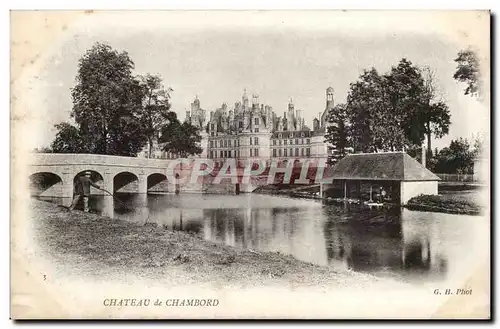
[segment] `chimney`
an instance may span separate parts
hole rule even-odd
[[[214,120],[213,119],[213,111],[210,111],[210,121]]]

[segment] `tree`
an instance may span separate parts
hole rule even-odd
[[[325,140],[329,143],[334,146],[334,153],[331,158],[329,162],[335,163],[347,155],[350,144],[349,135],[350,135],[347,108],[345,104],[337,104],[335,107],[331,108],[327,114],[327,120],[330,124],[328,126],[327,131],[325,135]]]
[[[119,52],[113,49],[107,44],[97,43],[85,53],[79,61],[76,85],[72,90],[73,106],[71,115],[75,120],[82,140],[87,152],[99,154],[124,155],[135,156],[145,143],[147,138],[141,128],[143,89],[139,81],[132,76],[132,71],[134,64],[126,52]]]
[[[389,107],[393,110],[391,111],[392,123],[392,133],[398,133],[397,139],[395,144],[395,148],[400,150],[421,145],[425,137],[425,132],[424,123],[422,119],[422,112],[424,105],[425,91],[423,78],[419,69],[404,57],[397,65],[392,67],[389,73],[385,75],[387,86],[387,93],[389,100]],[[397,127],[401,128],[398,131]]]
[[[458,53],[458,57],[454,60],[457,64],[457,67],[453,77],[457,81],[466,83],[466,87],[464,91],[464,95],[470,95],[474,97],[481,97],[481,91],[480,68],[478,59],[477,55],[473,50],[469,48],[470,49],[462,50]]]
[[[450,112],[448,106],[441,100],[435,101],[438,97],[438,89],[434,71],[429,67],[424,67],[422,70],[424,81],[424,102],[420,118],[424,122],[423,131],[427,136],[427,153],[432,156],[431,138],[433,134],[437,138],[441,138],[449,132],[449,126],[451,122]]]
[[[51,144],[51,148],[52,152],[57,153],[83,153],[87,152],[86,144],[83,141],[82,137],[78,128],[66,122],[61,123],[54,126],[58,129],[58,131],[54,140]]]
[[[188,122],[184,122],[181,124],[176,118],[167,125],[163,127],[160,139],[160,143],[164,143],[163,150],[176,154],[182,157],[185,157],[189,155],[200,154],[203,149],[198,145],[201,141],[201,137],[199,129],[195,126]]]
[[[376,151],[373,143],[374,139],[373,125],[370,123],[374,112],[370,108],[379,102],[380,98],[377,94],[380,84],[380,76],[373,67],[370,71],[365,70],[356,82],[350,84],[350,89],[348,93],[346,107],[346,112],[348,119],[351,123],[350,136],[351,144],[355,151],[370,152]]]
[[[435,171],[439,173],[461,174],[466,173],[471,173],[473,168],[474,152],[471,148],[467,139],[461,138],[456,140],[452,140],[449,146],[442,149],[439,152],[436,156],[436,160]]]
[[[351,83],[346,105],[346,113],[350,126],[348,139],[355,151],[370,152],[407,150],[412,152],[420,149],[426,136],[430,140],[432,134],[438,138],[448,133],[450,118],[448,107],[444,102],[436,100],[436,85],[434,80],[425,80],[421,69],[414,65],[404,57],[396,66],[392,66],[390,71],[381,76],[375,69],[365,70],[355,83]]]
[[[174,114],[170,110],[171,105],[169,103],[171,88],[165,89],[162,83],[162,79],[159,75],[155,75],[147,74],[147,75],[140,77],[144,97],[142,107],[141,119],[140,120],[143,131],[148,141],[148,155],[151,157],[153,145],[153,141],[158,138],[162,128],[176,118]]]

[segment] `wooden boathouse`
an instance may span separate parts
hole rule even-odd
[[[355,198],[367,201],[371,201],[376,196],[385,194],[385,201],[396,203],[403,205],[410,199],[421,194],[434,195],[438,195],[438,181],[441,179],[405,152],[388,152],[386,153],[366,153],[352,154],[348,155],[338,162],[327,174],[328,180],[335,185],[340,185],[343,190],[344,198]]]

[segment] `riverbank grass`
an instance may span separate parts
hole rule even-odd
[[[420,195],[410,199],[405,206],[407,209],[413,210],[448,213],[456,214],[479,215],[481,210],[479,205],[471,201],[460,198],[454,198],[450,195]]]

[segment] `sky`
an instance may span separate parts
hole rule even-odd
[[[345,102],[350,82],[355,81],[364,70],[373,67],[383,74],[404,57],[419,66],[429,66],[435,71],[440,95],[450,108],[452,124],[449,135],[439,140],[433,139],[432,147],[442,148],[458,137],[468,137],[485,130],[489,122],[489,111],[473,97],[463,95],[464,86],[453,79],[458,51],[476,40],[467,36],[467,24],[455,24],[457,16],[450,16],[366,12],[212,12],[195,11],[191,12],[111,12],[85,16],[66,25],[40,55],[37,72],[23,72],[19,78],[30,88],[23,89],[23,96],[36,124],[38,131],[32,147],[48,146],[56,134],[53,124],[69,120],[72,103],[70,90],[75,84],[78,60],[95,42],[105,42],[118,51],[126,51],[135,64],[134,74],[158,74],[163,78],[165,86],[172,88],[172,108],[182,120],[196,95],[207,113],[216,109],[224,102],[231,107],[240,100],[245,88],[250,96],[258,93],[261,103],[271,105],[278,116],[283,114],[292,98],[296,108],[301,110],[308,126],[312,127],[312,119],[324,110],[326,87],[333,86],[335,103]]]

